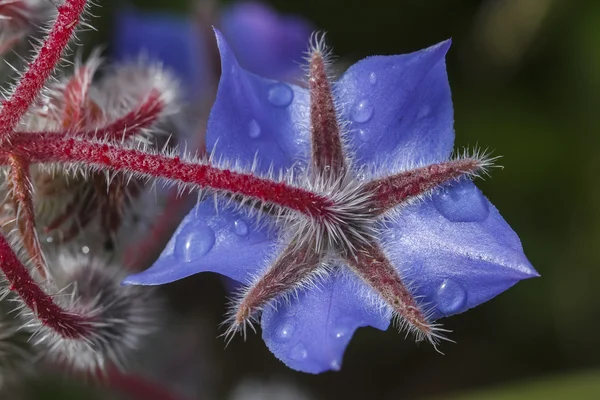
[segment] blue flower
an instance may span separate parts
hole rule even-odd
[[[192,19],[164,12],[140,11],[128,6],[118,11],[115,17],[112,44],[112,56],[118,60],[128,59],[143,54],[151,59],[160,61],[178,77],[186,86],[189,96],[196,97],[198,92],[202,91],[208,77],[207,66],[202,62],[207,51],[201,37],[201,32]]]
[[[140,11],[130,7],[124,7],[117,12],[113,34],[113,56],[118,59],[134,56],[144,53],[155,59],[160,60],[180,77],[186,86],[192,98],[198,98],[199,94],[212,87],[210,68],[219,60],[211,60],[212,51],[207,46],[208,41],[205,36],[210,27],[200,25],[211,23],[207,21],[202,22],[197,18],[163,12]],[[298,17],[278,14],[274,9],[257,2],[239,2],[226,7],[212,22],[220,27],[236,53],[242,66],[248,70],[265,77],[283,80],[293,80],[299,77],[302,72],[300,66],[312,28],[308,22]]]
[[[312,54],[308,89],[262,78],[243,70],[223,37],[216,33],[222,60],[222,77],[207,129],[207,148],[215,148],[215,156],[249,165],[256,159],[255,174],[267,174],[270,167],[314,178],[316,191],[349,200],[340,224],[314,235],[288,235],[290,220],[285,218],[271,229],[256,224],[249,214],[227,205],[216,210],[213,200],[202,201],[186,216],[158,260],[149,270],[126,278],[126,284],[154,285],[168,283],[200,272],[213,271],[250,286],[236,305],[234,325],[256,315],[252,311],[260,309],[263,340],[276,357],[295,370],[313,373],[339,369],[346,346],[357,328],[371,326],[385,331],[393,315],[418,335],[435,343],[442,331],[430,321],[466,311],[498,295],[522,279],[538,276],[524,254],[518,237],[469,177],[486,166],[486,160],[477,156],[451,159],[454,138],[452,100],[445,67],[445,57],[450,41],[407,55],[369,57],[350,67],[330,92],[323,70],[323,50],[317,45]],[[274,279],[272,271],[278,268],[283,272],[302,263],[312,273],[297,279],[289,274]],[[325,130],[332,135],[323,139]],[[301,178],[293,182],[302,186]]]

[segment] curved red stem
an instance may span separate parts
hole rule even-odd
[[[65,310],[55,303],[51,297],[42,290],[32,277],[27,269],[21,262],[13,251],[5,237],[0,234],[0,267],[10,285],[10,289],[14,291],[18,294],[25,304],[37,317],[44,325],[50,328],[63,337],[72,339],[85,338],[91,331],[91,321],[85,317]]]
[[[66,0],[64,4],[58,7],[58,17],[33,62],[29,64],[28,68],[22,76],[9,99],[3,102],[0,114],[0,140],[7,140],[13,135],[16,126],[27,111],[40,92],[43,86],[56,67],[64,50],[67,46],[78,24],[80,18],[86,6],[87,0]]]

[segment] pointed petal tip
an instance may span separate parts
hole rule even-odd
[[[521,268],[524,274],[525,275],[523,279],[537,278],[542,276],[534,269],[534,267],[530,264],[526,264],[528,265],[525,265]]]
[[[213,25],[211,27],[214,33],[218,44],[222,43],[220,42],[225,42],[224,36],[223,35],[221,31]]]
[[[141,279],[137,276],[141,274],[135,274],[127,277],[121,282],[121,286],[149,286],[152,284],[148,284],[144,279]]]
[[[521,280],[540,277],[541,276],[536,270],[526,257],[525,255],[521,253],[522,260],[515,265],[511,267],[511,270],[517,272],[518,276],[518,281]]]
[[[452,43],[452,39],[450,38],[449,38],[434,45],[429,48],[433,51],[438,51],[444,55],[445,56],[448,52],[451,47]]]
[[[217,28],[213,26],[212,28],[215,35],[216,40],[221,59],[222,64],[223,63],[226,56],[230,54],[233,54],[231,47],[230,47],[228,42],[222,32]]]
[[[201,271],[195,264],[191,265],[179,265],[172,257],[162,255],[152,266],[145,270],[128,276],[120,283],[124,286],[130,286],[134,285],[145,286],[157,286],[170,283],[193,275]]]

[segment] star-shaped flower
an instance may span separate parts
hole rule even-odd
[[[232,195],[225,201],[204,200],[185,218],[154,266],[142,273],[128,277],[125,283],[148,285],[168,283],[204,271],[216,272],[248,285],[232,306],[230,331],[245,330],[246,324],[261,313],[262,336],[270,350],[289,367],[312,374],[340,368],[345,348],[356,328],[366,326],[387,330],[392,316],[418,336],[436,344],[443,330],[432,320],[462,312],[485,302],[525,278],[538,276],[523,253],[520,241],[495,208],[469,179],[485,172],[490,160],[476,155],[451,159],[454,138],[452,102],[444,61],[451,42],[447,41],[413,54],[369,57],[355,64],[334,84],[327,76],[327,52],[317,39],[309,55],[309,77],[307,89],[261,78],[241,69],[221,34],[216,33],[222,60],[222,77],[207,129],[207,148],[214,148],[213,159],[235,160],[240,165],[253,164],[254,174],[273,175],[269,170],[281,171],[289,185],[317,194],[328,203],[323,206],[274,186],[267,195],[300,211],[295,212]],[[266,226],[255,224],[257,213],[270,223]]]

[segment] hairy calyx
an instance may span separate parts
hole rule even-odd
[[[246,325],[266,305],[288,295],[301,288],[315,283],[319,276],[328,272],[331,265],[347,269],[356,275],[379,296],[380,300],[392,309],[400,323],[416,334],[417,339],[424,338],[435,344],[442,337],[438,326],[429,321],[427,313],[418,302],[384,252],[376,237],[379,221],[385,213],[430,192],[441,185],[465,176],[475,176],[489,166],[484,157],[466,157],[402,171],[396,174],[365,182],[357,178],[359,171],[353,171],[350,158],[344,148],[344,139],[332,89],[326,70],[325,52],[318,43],[309,56],[310,123],[311,131],[311,163],[307,172],[309,181],[331,200],[333,213],[330,218],[320,220],[310,219],[294,223],[290,238],[278,257],[248,288],[242,291],[232,311],[230,333],[238,329],[245,331]]]

